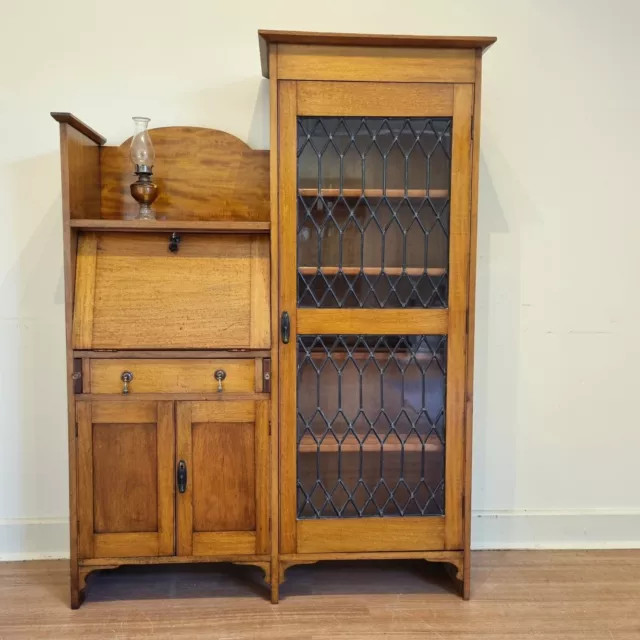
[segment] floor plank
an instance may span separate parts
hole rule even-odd
[[[241,640],[247,639],[374,640],[381,639],[420,640],[640,640],[640,551],[475,552],[473,559],[473,599],[466,603],[454,594],[441,566],[411,561],[368,563],[324,563],[290,568],[281,592],[283,600],[276,606],[269,605],[259,569],[226,565],[152,567],[127,567],[91,575],[87,599],[79,611],[71,611],[67,605],[68,581],[66,561],[41,561],[0,564],[0,639],[112,639],[149,638]]]

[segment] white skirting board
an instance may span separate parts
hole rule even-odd
[[[6,519],[0,520],[0,561],[15,561],[69,557],[69,522],[66,517],[60,518],[24,519]]]
[[[472,519],[472,549],[479,550],[502,549],[640,549],[640,509],[577,509],[575,510],[530,510],[474,511]]]
[[[503,549],[640,549],[640,509],[591,509],[587,510],[536,510],[474,511],[472,525],[472,548],[478,550]],[[45,518],[41,519],[10,519],[0,520],[0,561],[14,561],[69,557],[68,546],[69,525],[66,518]]]

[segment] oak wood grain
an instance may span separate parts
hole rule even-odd
[[[92,559],[86,559],[79,561],[80,567],[94,567],[132,565],[142,565],[140,566],[165,564],[169,565],[174,564],[222,563],[248,563],[253,560],[257,562],[264,562],[269,560],[268,555],[250,554],[219,554],[221,555],[199,556],[181,556],[177,555],[160,557],[145,556],[135,557],[119,557]]]
[[[177,402],[178,459],[185,461],[188,476],[187,491],[178,494],[178,553],[184,555],[204,556],[265,553],[264,545],[256,547],[257,533],[266,527],[264,506],[256,504],[257,493],[264,492],[266,468],[264,450],[265,426],[256,414],[265,414],[266,402],[258,403],[258,412],[255,402],[230,401],[213,403],[205,402]],[[262,519],[258,528],[257,520]]]
[[[223,403],[231,399],[235,401],[252,401],[268,399],[270,394],[264,393],[237,393],[224,395],[216,392],[214,393],[154,393],[140,394],[136,396],[125,396],[121,393],[117,394],[81,394],[76,396],[76,399],[89,400],[96,400],[121,402],[125,404],[134,404],[141,401],[157,401],[170,400],[197,401],[219,403]]]
[[[454,90],[454,128],[452,144],[452,188],[450,224],[449,271],[449,326],[448,330],[446,420],[447,440],[445,455],[446,459],[445,498],[446,509],[445,528],[445,548],[450,550],[462,548],[464,523],[463,508],[465,440],[464,426],[465,412],[466,358],[467,330],[466,323],[469,268],[469,247],[471,192],[471,122],[473,110],[473,85],[457,85]]]
[[[447,334],[449,322],[449,311],[445,309],[385,309],[373,311],[369,309],[297,309],[297,330],[299,334],[320,334],[324,333],[349,334],[369,334],[373,335],[394,334],[406,335],[417,334]]]
[[[190,471],[193,485],[192,493],[193,501],[193,532],[244,531],[255,531],[256,521],[255,466],[255,426],[251,423],[200,422],[192,425],[192,463]]]
[[[77,402],[76,407],[76,415],[78,434],[77,440],[74,435],[74,445],[77,441],[77,553],[79,558],[88,558],[93,556],[93,525],[94,521],[93,502],[93,465],[92,436],[92,407],[90,402]]]
[[[78,485],[79,553],[82,558],[155,556],[174,553],[174,447],[173,402],[111,402],[79,400],[76,407],[80,418],[78,425]]]
[[[399,47],[337,46],[285,44],[278,44],[278,64],[280,80],[344,81],[371,82],[473,83],[475,76],[475,57],[473,49],[426,49]]]
[[[105,402],[107,401],[95,402],[92,405],[92,423],[97,424],[108,423],[132,424],[145,423],[155,423],[157,419],[157,403],[148,399],[143,401],[139,400],[126,401],[120,396],[113,401]],[[107,400],[98,396],[96,400]],[[89,399],[83,397],[82,400]]]
[[[132,234],[101,232],[97,236],[97,255],[91,343],[75,344],[80,348],[151,349],[168,348],[175,349],[249,347],[251,330],[251,237],[184,234],[178,253],[168,252],[168,236],[161,234]],[[89,332],[89,313],[79,316],[76,310],[77,335],[86,336]],[[85,275],[79,269],[79,284],[84,287]],[[268,342],[252,345],[259,348],[268,347]],[[87,296],[87,309],[91,305]]]
[[[193,535],[193,555],[211,556],[213,553],[232,556],[237,555],[249,555],[255,553],[256,543],[256,537],[255,532],[249,531],[235,531],[231,532],[195,532]]]
[[[477,267],[478,203],[478,194],[480,151],[481,115],[482,59],[480,52],[476,52],[476,80],[474,86],[474,106],[472,154],[472,168],[470,224],[469,261],[467,340],[467,353],[465,395],[466,399],[465,416],[465,457],[464,490],[465,497],[463,597],[469,600],[471,591],[471,520],[472,484],[473,396],[475,340],[475,314]]]
[[[297,554],[330,552],[414,551],[441,550],[444,541],[445,517],[405,517],[403,518],[370,518],[356,519],[352,518],[312,520],[298,520],[297,525]]]
[[[251,348],[268,348],[270,344],[270,273],[269,242],[267,238],[259,236],[252,236],[251,240],[250,289],[250,337],[249,344]]]
[[[256,533],[255,546],[255,553],[261,554],[270,553],[270,528],[269,524],[270,504],[270,481],[269,418],[270,404],[267,400],[256,404],[255,435],[255,502],[256,520],[255,529]]]
[[[98,558],[113,556],[127,557],[146,556],[159,556],[159,537],[157,532],[127,533],[110,533],[96,534],[94,537],[94,556]]]
[[[76,262],[76,268],[75,299],[73,321],[73,347],[81,349],[91,347],[93,338],[93,326],[95,298],[97,256],[97,237],[95,233],[90,232],[79,235]]]
[[[443,83],[431,84],[394,82],[386,84],[375,82],[308,82],[302,81],[297,83],[297,104],[298,114],[304,116],[350,116],[357,112],[360,116],[383,117],[425,117],[425,104],[427,103],[430,117],[451,116],[453,108],[453,85]]]
[[[129,533],[158,531],[158,502],[154,499],[158,494],[158,477],[157,432],[154,424],[103,424],[93,425],[93,485],[86,489],[93,490],[94,510],[94,533]]]
[[[297,220],[296,200],[297,164],[296,83],[289,81],[278,80],[278,153],[279,253],[279,314],[287,312],[290,318],[290,341],[285,345],[279,338],[279,375],[280,501],[279,507],[280,529],[280,553],[296,553],[296,394],[294,373],[296,369],[296,336],[299,331],[296,309],[297,276],[295,267],[297,256],[296,238]],[[277,65],[280,73],[280,57]]]
[[[231,220],[242,221],[269,221],[269,157],[267,151],[253,150],[233,135],[212,129],[192,127],[168,127],[151,129],[150,134],[156,153],[156,161],[153,168],[154,180],[159,186],[159,195],[153,206],[159,219],[194,221],[200,220],[215,221]],[[130,194],[130,185],[134,180],[129,152],[130,138],[117,147],[103,147],[101,151],[101,168],[102,176],[100,217],[113,220],[135,218],[139,209]]]
[[[92,394],[116,394],[122,392],[123,384],[120,376],[125,370],[133,373],[133,379],[129,384],[129,396],[150,393],[218,393],[218,382],[213,375],[218,370],[225,370],[226,376],[222,383],[223,390],[221,394],[242,392],[251,393],[255,392],[255,365],[253,360],[245,359],[191,359],[177,360],[151,359],[142,360],[134,359],[91,359]]]
[[[176,507],[176,529],[177,533],[176,546],[176,554],[183,556],[193,556],[193,479],[189,477],[189,471],[193,466],[192,421],[192,402],[178,402],[175,409],[176,421],[176,456],[175,467],[176,471],[181,460],[185,463],[187,470],[187,481],[185,491],[177,494]]]
[[[230,400],[217,403],[203,402],[196,402],[192,403],[191,419],[195,423],[199,422],[224,423],[235,423],[254,422],[256,415],[256,406],[255,402],[245,400],[241,401]]]
[[[158,494],[157,501],[158,523],[158,555],[163,556],[173,555],[175,551],[175,529],[176,525],[175,514],[175,477],[173,472],[175,463],[175,446],[176,438],[174,420],[174,403],[170,401],[159,401],[157,405],[157,478]]]
[[[113,359],[128,359],[132,358],[139,359],[210,359],[221,358],[225,359],[232,358],[244,359],[263,358],[270,358],[271,352],[267,350],[250,350],[246,349],[224,350],[120,350],[111,349],[107,350],[77,350],[73,351],[73,358],[83,358],[96,359],[100,358]]]
[[[270,451],[269,462],[270,466],[269,485],[269,547],[271,555],[271,603],[276,604],[279,600],[279,545],[280,529],[279,498],[280,457],[279,448],[280,439],[279,404],[279,270],[278,252],[279,248],[279,192],[278,181],[279,175],[278,96],[277,45],[273,45],[267,55],[271,70],[271,76],[269,82],[270,98],[270,212],[271,232],[270,236],[271,272],[270,302],[271,330],[270,385],[272,399],[270,403]],[[257,534],[257,547],[260,548],[260,532]]]
[[[57,121],[62,124],[67,124],[96,145],[103,145],[106,141],[106,139],[85,123],[71,113],[67,112],[51,112],[51,116]]]
[[[262,75],[268,78],[274,69],[274,62],[269,54],[280,44],[309,45],[346,46],[395,47],[415,48],[478,49],[482,52],[496,42],[496,37],[468,36],[434,36],[338,33],[268,30],[258,30]]]
[[[70,220],[71,227],[76,229],[114,231],[143,232],[153,232],[164,231],[173,232],[181,231],[197,233],[240,233],[261,234],[268,233],[270,229],[270,223],[265,221],[209,220],[163,220],[147,221],[143,220],[91,219],[82,218]]]

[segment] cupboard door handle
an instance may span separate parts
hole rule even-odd
[[[223,391],[223,387],[222,383],[224,379],[225,381],[226,376],[226,372],[225,371],[220,369],[220,370],[215,371],[214,376],[218,383],[218,387],[216,391],[221,392]]]
[[[180,460],[178,464],[177,473],[177,485],[179,493],[185,493],[187,485],[187,469],[186,464],[184,460]]]
[[[281,317],[281,336],[283,344],[288,344],[290,337],[290,320],[289,315],[285,310]]]
[[[133,378],[133,374],[128,371],[124,371],[121,375],[121,381],[123,382],[123,386],[122,393],[127,396],[129,392],[129,384]]]

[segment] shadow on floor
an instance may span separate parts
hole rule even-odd
[[[144,566],[125,566],[112,570],[97,571],[88,577],[86,602],[99,602],[120,600],[255,597],[269,598],[269,587],[264,581],[264,575],[258,567],[223,564]],[[312,565],[300,565],[289,568],[285,574],[286,580],[281,586],[281,598],[312,595],[449,594],[457,594],[453,581],[446,573],[443,565],[416,560],[323,562]]]

